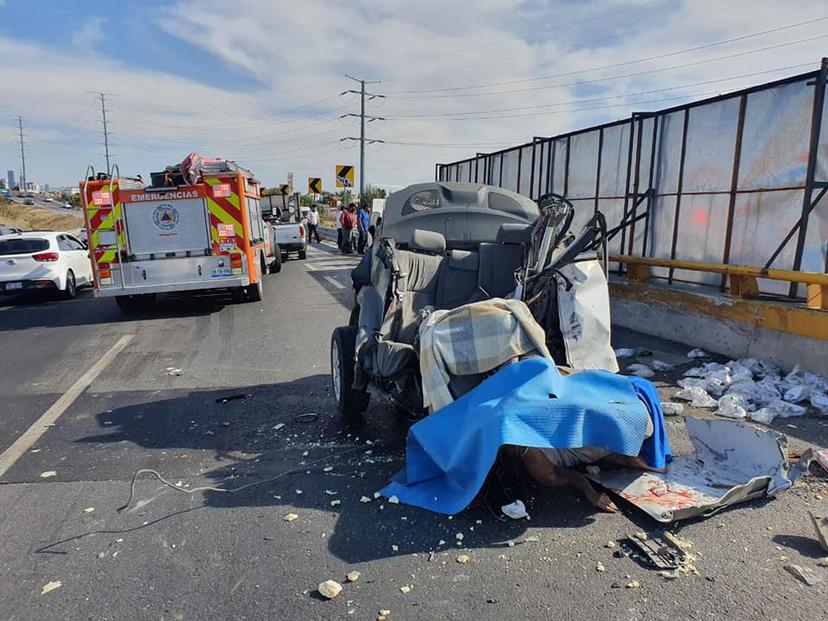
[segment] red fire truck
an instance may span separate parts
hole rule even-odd
[[[196,174],[180,165],[151,175],[152,183],[148,185],[140,178],[121,178],[113,166],[113,175],[95,174],[91,166],[80,185],[88,242],[97,296],[113,297],[124,312],[145,312],[153,307],[157,293],[220,289],[232,289],[235,299],[257,302],[262,299],[265,273],[281,269],[280,250],[273,248],[269,230],[261,215],[259,185],[252,173],[227,160],[201,160]]]

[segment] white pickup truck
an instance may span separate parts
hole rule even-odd
[[[261,198],[262,216],[270,223],[273,239],[273,244],[279,247],[283,259],[288,259],[289,253],[296,252],[299,259],[305,259],[307,248],[307,227],[298,215],[299,194],[291,195],[272,195]]]

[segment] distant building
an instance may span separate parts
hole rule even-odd
[[[8,170],[7,173],[7,181],[9,189],[13,188],[16,184],[15,183],[15,178],[14,171],[12,170]]]
[[[7,180],[5,179],[0,179],[0,188],[4,189],[2,190],[6,190],[10,189],[7,184]]]
[[[48,184],[44,184],[43,189],[43,190],[45,193],[49,193],[50,191],[50,184],[46,183]]]

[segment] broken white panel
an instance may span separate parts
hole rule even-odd
[[[568,360],[575,369],[604,369],[614,372],[619,370],[615,353],[610,344],[611,327],[609,298],[607,281],[599,260],[573,262],[561,268],[558,283],[558,306],[560,326]]]
[[[774,431],[735,421],[686,418],[687,431],[695,448],[695,453],[674,458],[665,474],[627,470],[605,471],[589,477],[628,501],[658,521],[666,523],[698,516],[708,517],[728,506],[766,496],[771,496],[792,486],[809,461],[811,455],[804,455],[797,468],[788,468],[785,436]]]

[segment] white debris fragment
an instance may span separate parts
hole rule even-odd
[[[399,498],[395,495],[394,495],[387,499],[390,504],[399,504]]]
[[[411,587],[407,585],[404,585],[399,588],[399,589],[402,594],[407,594],[411,591]]]
[[[693,349],[686,354],[687,357],[692,359],[699,358],[706,358],[710,356],[707,353],[700,349],[696,348],[697,349]]]
[[[628,366],[625,371],[627,374],[631,374],[639,377],[646,378],[652,378],[655,374],[653,370],[648,366],[644,364],[639,363],[635,363]]]
[[[61,587],[63,583],[60,581],[51,581],[42,586],[41,595],[44,595],[48,593]]]
[[[51,471],[45,471],[40,474],[40,478],[49,478],[53,477],[57,475],[57,472],[53,470],[49,470]]]
[[[380,492],[377,491],[373,493],[373,498],[376,499],[380,498],[381,495]]]
[[[333,466],[327,466],[323,468],[323,472],[330,472],[334,470]]]
[[[690,401],[692,406],[695,407],[711,408],[717,406],[717,401],[710,396],[704,389],[698,386],[694,386],[682,389],[675,394],[674,397],[680,399]]]
[[[674,366],[660,360],[654,359],[651,363],[652,368],[657,371],[662,372],[669,371]]]
[[[456,562],[460,564],[465,564],[469,562],[470,558],[470,556],[466,554],[461,554],[456,557]]]
[[[303,494],[303,491],[299,489],[296,489],[295,491],[296,495],[300,495]]]
[[[636,355],[636,348],[619,348],[615,350],[615,354],[618,359],[622,359],[631,358]]]
[[[823,576],[817,574],[812,569],[795,564],[784,565],[786,570],[801,581],[808,586],[812,586],[819,583],[823,580]]]
[[[455,536],[458,541],[462,541],[464,537],[463,533],[457,533]]]
[[[595,568],[597,572],[605,572],[606,570],[605,566],[600,561],[596,564],[596,568]]]
[[[285,514],[282,518],[283,520],[287,522],[292,522],[299,519],[299,515],[293,512]]]
[[[346,577],[348,582],[356,582],[362,576],[361,572],[355,570],[350,572],[346,575]]]
[[[684,408],[683,404],[668,401],[662,403],[662,410],[666,416],[682,415]]]
[[[334,496],[338,494],[338,492],[334,490],[328,489],[326,489],[325,492],[326,495]]]
[[[91,507],[86,507],[84,510],[85,513],[91,513],[95,511],[95,508],[90,506]]]
[[[343,587],[337,582],[333,580],[326,580],[318,585],[318,592],[327,599],[332,599],[338,596],[342,590]]]
[[[393,552],[397,552],[399,549],[399,547],[397,545],[393,544],[392,543],[391,548]]]
[[[330,502],[330,506],[338,506],[341,504],[341,500],[340,500],[337,499]]]
[[[362,496],[360,499],[360,502],[365,503],[367,503],[372,502],[372,498],[366,496]]]
[[[517,500],[500,508],[503,514],[512,519],[518,520],[519,519],[528,518],[529,514],[526,510],[525,505],[521,500]]]
[[[441,539],[438,543],[438,547],[442,546],[446,544],[446,541]]]
[[[278,423],[272,427],[273,430],[278,431],[284,428],[287,425],[284,423]]]
[[[797,417],[802,416],[806,413],[806,409],[804,407],[779,399],[770,404],[767,406],[771,409],[776,411],[778,416],[782,418]]]

